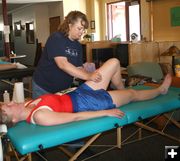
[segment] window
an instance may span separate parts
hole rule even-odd
[[[21,21],[16,22],[14,24],[14,28],[15,36],[21,36]]]
[[[140,29],[140,12],[139,3],[138,1],[134,1],[132,2],[122,2],[108,3],[107,6],[107,13],[108,31],[108,39],[111,39],[116,36],[120,37],[122,41],[130,41],[131,39],[130,35],[135,32],[138,36],[138,40],[140,40],[141,36]]]
[[[139,8],[139,4],[135,4],[137,5],[133,5],[129,6],[129,35],[133,34],[131,33],[135,33],[138,35],[138,39],[139,41],[141,37],[140,34],[141,36],[140,31],[140,21]],[[130,36],[129,39],[130,40],[131,40]]]
[[[28,22],[30,23],[26,23],[26,40],[27,44],[34,44],[35,42],[34,29],[34,22]]]

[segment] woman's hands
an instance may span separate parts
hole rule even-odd
[[[83,68],[79,67],[75,67],[73,64],[69,63],[66,57],[56,57],[55,60],[56,63],[59,68],[70,75],[76,78],[83,79],[81,80],[86,80],[96,82],[96,83],[101,81],[102,79],[102,75],[97,71],[99,70],[97,70],[93,72],[88,72]]]
[[[96,83],[101,81],[102,80],[102,76],[98,71],[97,69],[96,71],[95,71],[91,73],[89,73],[89,78],[87,79],[95,82],[96,82]]]

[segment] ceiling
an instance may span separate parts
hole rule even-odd
[[[16,4],[21,3],[19,4],[26,3],[33,3],[46,2],[60,1],[63,1],[61,0],[6,0],[7,3],[12,3]],[[0,3],[1,3],[1,2],[0,1]]]
[[[35,3],[39,3],[48,2],[63,1],[61,0],[6,0],[7,4],[7,11],[10,12],[11,12],[11,11],[24,6],[28,4]],[[2,1],[0,1],[0,15],[2,15],[2,3],[1,5]]]

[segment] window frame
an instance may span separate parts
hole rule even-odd
[[[129,6],[133,5],[133,4],[135,1],[138,5],[139,3],[139,13],[140,29],[140,36],[141,34],[141,9],[140,0],[134,0],[131,2],[125,0],[123,1],[118,1],[114,2],[106,3],[106,11],[107,9],[106,13],[107,13],[106,17],[107,21],[107,34],[108,40],[112,38],[113,36],[112,21],[110,22],[109,23],[110,19],[110,15],[112,19],[112,12],[110,13],[108,5],[117,4],[115,3],[125,2],[125,22],[126,28],[125,26],[126,30],[126,41],[130,41],[130,33],[129,18]],[[111,34],[110,32],[111,30]],[[111,9],[112,11],[112,8]]]

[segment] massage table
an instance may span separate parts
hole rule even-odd
[[[21,79],[28,76],[32,76],[33,72],[34,72],[35,68],[34,66],[30,66],[26,65],[27,68],[23,69],[16,69],[18,68],[5,70],[0,70],[0,77],[1,81],[3,79]],[[9,64],[11,63],[0,59],[0,64]]]
[[[135,125],[168,137],[177,141],[180,142],[180,139],[165,133],[164,131],[160,131],[148,126],[148,125],[142,123],[143,120],[151,118],[155,116],[170,112],[176,110],[180,108],[180,88],[170,87],[168,94],[159,96],[154,99],[145,101],[137,102],[133,102],[122,106],[118,108],[126,114],[122,119],[120,119],[113,117],[102,117],[79,121],[64,124],[53,126],[41,126],[37,125],[29,124],[24,121],[18,123],[14,126],[8,129],[8,131],[6,135],[10,141],[11,149],[13,149],[18,160],[20,161],[19,154],[30,161],[32,160],[31,153],[40,151],[41,150],[53,147],[60,146],[61,151],[62,150],[71,157],[69,160],[70,161],[76,160],[83,151],[87,148],[104,132],[108,131],[112,129],[117,129],[117,145],[113,146],[116,147],[121,148],[122,143],[121,136],[121,128],[129,124],[135,123]],[[65,144],[72,141],[88,137],[92,136],[83,147],[77,152],[73,155],[65,150],[61,145]],[[141,86],[132,87],[138,90],[141,89],[149,89],[154,87],[145,86],[141,85]],[[180,128],[179,123],[172,119],[171,115],[170,118],[175,125]],[[167,114],[166,117],[170,117]]]
[[[0,71],[0,77],[1,81],[3,79],[21,79],[25,77],[32,76],[33,73],[35,69],[35,67],[31,66],[27,66],[27,68],[23,69],[14,69],[4,70]]]

